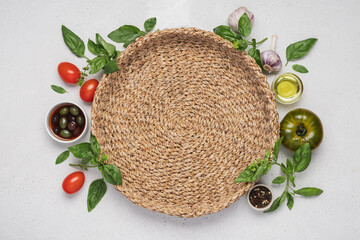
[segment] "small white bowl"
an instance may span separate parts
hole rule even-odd
[[[88,119],[86,113],[82,107],[81,107],[77,104],[73,102],[68,101],[66,102],[62,102],[55,105],[50,109],[46,117],[45,122],[46,129],[50,137],[56,141],[62,143],[72,143],[80,139],[86,133],[88,126]],[[84,129],[81,134],[77,137],[73,139],[69,140],[65,140],[55,135],[50,128],[49,123],[51,114],[54,110],[63,105],[73,105],[80,109],[83,112],[85,120],[85,124]]]
[[[269,209],[272,204],[274,200],[274,196],[272,191],[271,191],[270,187],[266,186],[268,185],[261,184],[257,184],[253,186],[249,191],[247,195],[247,199],[248,203],[250,206],[252,208],[257,211],[264,211],[268,209]],[[265,207],[261,208],[257,208],[251,204],[250,199],[250,194],[253,189],[257,187],[261,187],[259,186],[266,187],[271,192],[271,196],[272,196],[270,203]]]

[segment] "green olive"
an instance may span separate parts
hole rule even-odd
[[[76,122],[78,126],[82,126],[83,125],[85,121],[83,116],[80,115],[76,118]]]
[[[73,134],[69,131],[65,129],[64,129],[60,131],[60,136],[64,138],[70,138],[72,135]]]
[[[69,110],[70,112],[73,116],[77,116],[79,113],[79,109],[77,107],[73,106],[72,107],[71,106]]]
[[[67,127],[68,121],[66,117],[61,117],[59,121],[59,125],[61,129],[65,129]]]
[[[63,107],[59,110],[59,114],[62,116],[64,116],[68,114],[69,112],[69,107]]]

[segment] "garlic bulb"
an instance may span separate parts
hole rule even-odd
[[[272,37],[272,41],[271,43],[270,50],[265,51],[261,53],[261,59],[263,66],[265,72],[270,73],[274,73],[279,72],[282,66],[282,62],[278,54],[275,52],[276,48],[277,35],[274,34]]]
[[[238,22],[241,16],[245,13],[247,14],[251,22],[251,25],[253,25],[254,19],[254,15],[245,7],[240,7],[230,14],[228,18],[228,23],[231,28],[236,32],[239,33],[238,26]]]

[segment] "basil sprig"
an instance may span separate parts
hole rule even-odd
[[[108,35],[109,38],[115,42],[120,43],[124,43],[123,46],[125,48],[139,37],[144,36],[153,29],[156,24],[156,18],[150,18],[145,21],[144,24],[145,31],[141,31],[140,29],[135,26],[131,25],[124,25],[113,31],[109,34]]]
[[[87,47],[90,52],[96,56],[95,58],[91,59],[85,55],[85,44],[83,40],[68,28],[63,25],[61,28],[64,41],[70,50],[77,56],[86,59],[87,66],[83,67],[81,73],[80,77],[78,80],[78,85],[80,86],[85,82],[85,78],[88,74],[94,74],[103,69],[106,74],[119,71],[116,60],[120,53],[113,44],[107,42],[96,32],[95,41],[88,38]],[[123,46],[125,48],[139,37],[144,36],[149,32],[152,31],[157,21],[155,17],[147,19],[144,23],[145,32],[136,27],[131,25],[124,25],[109,34],[108,37],[115,42],[120,43],[124,43]]]
[[[84,81],[86,76],[88,76],[88,71],[90,74],[94,74],[98,72],[102,69],[107,69],[106,73],[110,73],[118,71],[118,67],[114,65],[112,61],[115,60],[120,53],[120,51],[117,51],[115,46],[107,42],[98,34],[96,34],[96,43],[89,38],[87,45],[88,50],[93,54],[97,56],[92,59],[88,58],[85,54],[85,45],[82,39],[73,32],[64,26],[62,26],[62,30],[63,38],[65,43],[74,54],[79,57],[86,58],[87,60],[87,66],[83,67],[82,69],[80,78],[78,80],[78,85],[82,85]],[[111,64],[111,67],[107,66]]]
[[[98,179],[92,182],[90,185],[88,192],[87,204],[89,213],[99,203],[106,192],[107,187],[105,181],[111,184],[116,185],[122,185],[122,177],[121,173],[119,169],[116,165],[107,163],[108,155],[101,153],[101,149],[99,144],[96,138],[91,133],[90,137],[90,141],[78,144],[70,147],[65,151],[58,156],[56,160],[56,164],[59,164],[63,162],[68,158],[70,153],[76,158],[81,159],[81,162],[77,164],[69,164],[70,166],[79,167],[86,170],[89,168],[93,168],[97,167],[101,173],[104,179]],[[92,165],[87,165],[90,163]]]
[[[305,56],[311,49],[313,47],[317,40],[316,38],[310,38],[308,39],[302,40],[289,45],[286,50],[286,55],[287,61],[285,66],[287,65],[289,61],[296,60],[301,58]]]
[[[236,183],[243,182],[252,182],[257,181],[260,177],[264,175],[271,169],[272,165],[276,165],[280,167],[281,171],[284,175],[276,177],[272,182],[274,184],[282,184],[286,182],[286,186],[281,196],[275,199],[269,209],[263,212],[270,212],[274,211],[280,207],[285,200],[287,200],[287,207],[291,210],[293,206],[294,202],[294,196],[299,195],[308,197],[313,196],[317,196],[321,194],[323,190],[313,187],[307,187],[296,190],[292,187],[297,187],[295,186],[295,178],[294,174],[302,172],[307,169],[311,161],[311,149],[308,143],[301,146],[294,154],[292,159],[287,158],[286,164],[278,162],[278,156],[281,143],[284,138],[280,138],[274,145],[272,157],[269,149],[263,158],[253,162],[242,172],[240,174],[235,180]],[[290,187],[290,182],[294,186]]]
[[[244,38],[249,36],[252,30],[251,23],[250,19],[245,12],[240,18],[238,24],[239,34],[231,30],[230,26],[221,25],[213,29],[214,33],[229,41],[233,43],[233,45],[237,50],[244,51],[250,46],[252,47],[248,50],[248,54],[257,61],[256,62],[260,67],[263,71],[263,65],[261,60],[260,51],[256,46],[268,40],[266,38],[258,42],[254,38],[250,41]]]

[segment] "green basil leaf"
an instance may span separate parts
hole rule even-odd
[[[75,34],[70,30],[63,25],[62,26],[62,32],[63,38],[65,43],[73,53],[79,57],[83,57],[85,52],[85,45],[83,41]]]
[[[123,44],[124,49],[125,48],[132,43],[138,38],[138,35],[134,35],[133,38]]]
[[[288,158],[287,160],[286,167],[288,173],[292,174],[294,168],[293,167],[292,161]]]
[[[280,146],[283,140],[283,137],[281,137],[281,138],[277,140],[274,146],[273,151],[273,158],[275,162],[277,161],[279,152]]]
[[[57,157],[56,162],[56,164],[59,164],[66,160],[69,156],[70,155],[70,151],[67,150],[63,152]]]
[[[267,174],[267,172],[271,169],[272,165],[273,164],[267,164],[266,170],[265,171],[263,175]]]
[[[267,173],[271,168],[271,166],[273,165],[269,164],[271,153],[269,149],[267,149],[265,156],[263,158],[263,164],[267,165],[266,166],[265,170],[263,174],[263,175],[267,174]]]
[[[257,180],[262,176],[263,176],[266,170],[268,165],[266,164],[264,164],[260,166],[259,167],[253,176],[251,180],[253,180],[250,182],[253,182]]]
[[[287,195],[287,206],[289,209],[290,211],[292,209],[294,204],[294,200],[293,196],[289,193]]]
[[[74,157],[82,159],[89,159],[89,160],[93,157],[94,157],[91,147],[90,143],[85,142],[69,147],[68,149],[74,156]]]
[[[60,94],[63,94],[68,92],[63,88],[59,86],[53,85],[51,85],[51,88],[56,92]]]
[[[101,40],[101,44],[104,48],[108,54],[110,56],[111,56],[115,53],[116,49],[117,48],[113,45],[103,40],[102,42]]]
[[[233,31],[231,29],[229,26],[221,25],[213,29],[213,32],[223,38],[229,41],[234,43],[236,41],[234,40],[238,40],[242,39],[240,35],[239,35]]]
[[[296,187],[295,182],[294,183],[295,177],[293,176],[290,177],[290,182],[292,183],[294,187]]]
[[[278,209],[280,205],[280,197],[276,198],[272,204],[269,209],[265,210],[264,213],[272,212]]]
[[[263,160],[266,164],[267,163],[269,162],[271,153],[269,149],[268,150],[267,148],[266,153],[263,158]]]
[[[294,64],[292,67],[294,71],[296,71],[300,73],[308,73],[308,69],[307,71],[306,67],[302,66],[303,65]]]
[[[250,35],[251,31],[251,22],[247,14],[245,12],[240,18],[238,22],[238,29],[241,35],[241,36],[246,37]]]
[[[283,205],[281,204],[286,200],[288,192],[286,191],[284,191],[281,196],[280,199],[279,205]]]
[[[293,158],[295,165],[295,172],[301,172],[305,170],[309,165],[311,160],[311,149],[309,143],[306,143],[298,148],[298,150],[294,153]]]
[[[87,204],[88,212],[92,211],[97,205],[101,200],[105,194],[107,190],[107,188],[106,184],[103,179],[97,179],[90,184],[88,192],[87,200]]]
[[[235,40],[233,44],[233,48],[234,46],[237,50],[244,51],[248,46],[248,42],[245,40],[241,39],[239,40]]]
[[[92,132],[90,135],[90,142],[91,148],[96,158],[97,157],[100,155],[101,151],[100,145],[99,144],[96,138],[94,138],[96,137],[92,135]]]
[[[125,48],[132,43],[139,37],[147,35],[146,34],[146,32],[140,31],[138,34],[134,35],[133,36],[133,37],[129,39],[129,40],[124,43],[123,47]]]
[[[310,39],[303,40],[289,45],[286,50],[286,55],[287,61],[286,65],[287,65],[289,61],[299,59],[303,57],[309,52],[316,42],[318,40],[315,38],[308,38]]]
[[[115,185],[122,185],[122,178],[121,173],[119,169],[116,165],[110,164],[111,165],[105,164],[107,165],[104,165],[102,170],[101,172],[104,179],[109,183]]]
[[[103,56],[99,56],[95,58],[90,61],[90,66],[91,68],[89,73],[92,74],[94,74],[100,71],[106,64],[106,60]]]
[[[157,19],[154,17],[152,18],[147,19],[144,23],[144,28],[146,32],[150,32],[154,27],[156,25]]]
[[[260,67],[263,72],[263,69],[264,71],[263,66],[261,59],[260,50],[254,48],[250,48],[248,51],[248,54],[255,59],[256,62]]]
[[[317,188],[311,187],[306,187],[295,191],[296,194],[308,197],[311,196],[317,196],[323,193],[323,190]]]
[[[89,163],[92,158],[88,157],[90,158],[86,158],[82,159],[81,163],[84,164],[85,164]]]
[[[286,167],[282,162],[280,166],[282,172],[286,175],[290,175],[291,174],[287,172],[287,168]]]
[[[104,73],[108,74],[111,73],[118,71],[119,71],[119,69],[116,62],[116,59],[112,59],[114,60],[110,60],[109,63],[108,61],[104,67]]]
[[[96,33],[95,37],[96,39],[96,44],[99,44],[97,45],[102,46],[101,42],[104,41],[106,41],[99,35],[101,34]]]
[[[272,182],[272,183],[277,184],[283,184],[281,183],[285,182],[286,178],[285,176],[278,176],[280,177],[276,177]]]
[[[87,45],[89,51],[95,55],[99,55],[101,52],[101,47],[97,44],[96,43],[89,39]]]
[[[108,36],[109,38],[115,42],[119,43],[123,43],[127,42],[131,39],[135,40],[137,38],[134,38],[135,34],[137,36],[140,31],[140,29],[134,26],[130,25],[124,25],[111,32]]]
[[[234,182],[236,183],[245,182],[251,182],[252,178],[254,174],[254,172],[252,172],[249,168],[248,166],[243,172],[239,174],[239,175],[235,180]]]

